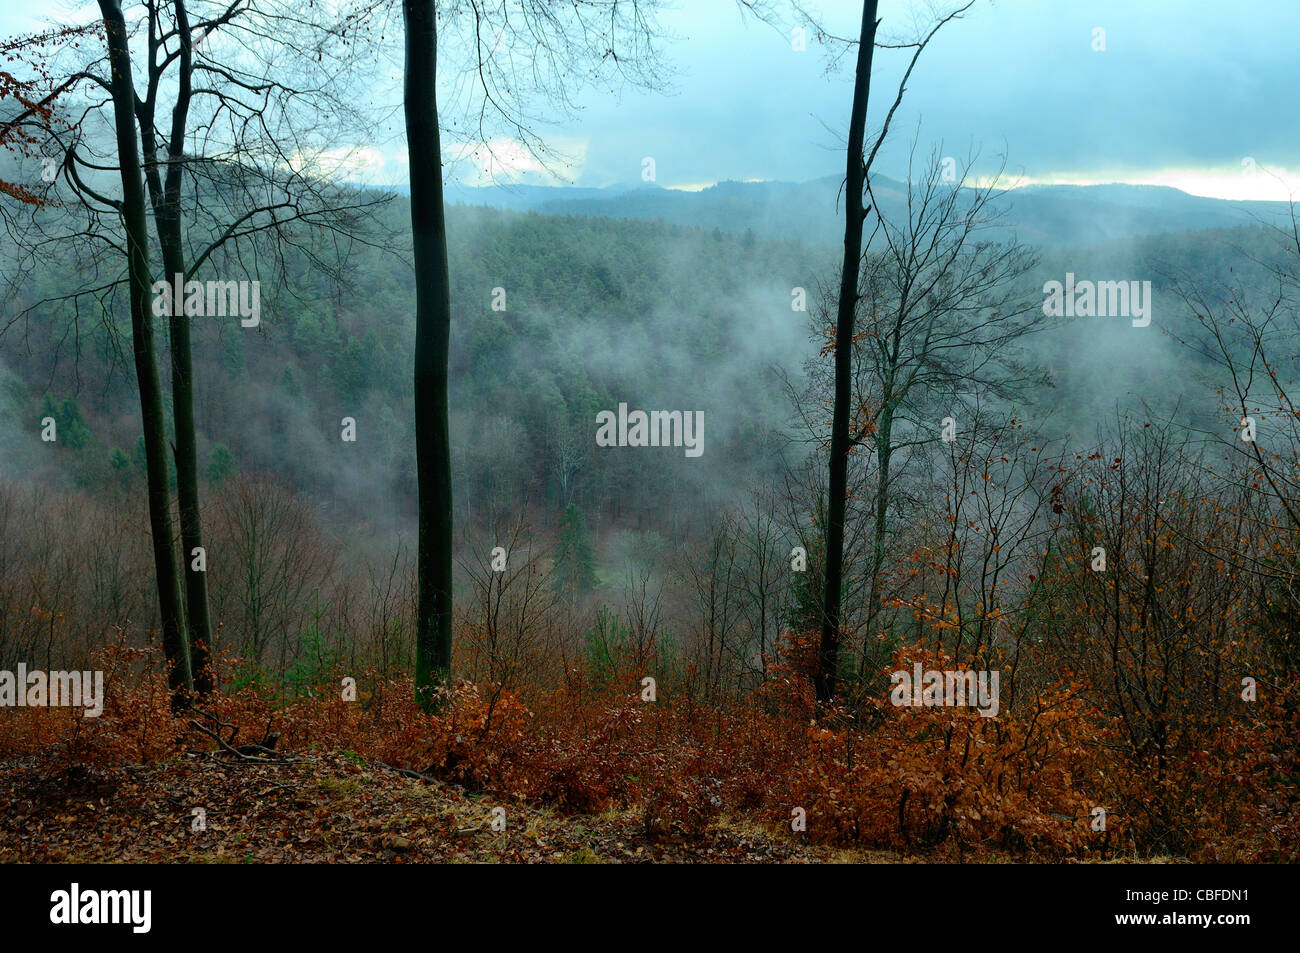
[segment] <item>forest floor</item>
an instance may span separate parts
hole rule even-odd
[[[296,764],[234,763],[193,752],[162,764],[95,769],[76,767],[58,772],[24,761],[0,762],[0,862],[69,863],[455,863],[894,863],[934,859],[817,846],[780,837],[749,824],[724,819],[702,835],[648,834],[638,810],[569,816],[543,807],[507,803],[439,781],[404,776],[393,769],[339,754],[318,754]],[[506,807],[505,831],[493,831],[493,807]],[[203,830],[199,826],[195,808],[202,808]]]

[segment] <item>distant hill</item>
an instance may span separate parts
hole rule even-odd
[[[448,186],[445,197],[448,204],[616,219],[650,220],[739,234],[748,229],[760,237],[796,239],[809,244],[838,244],[842,239],[840,179],[833,176],[801,183],[725,181],[696,192],[636,183],[594,188],[507,185],[484,187]],[[1016,236],[1024,242],[1045,247],[1084,246],[1121,239],[1277,221],[1287,210],[1286,203],[1230,201],[1194,196],[1170,187],[1113,184],[1093,186],[1029,186],[1001,193],[999,204],[1005,214],[995,237]],[[905,208],[906,184],[878,175],[873,180],[874,193],[885,215],[900,216]]]

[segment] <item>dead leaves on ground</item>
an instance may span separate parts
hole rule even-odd
[[[773,838],[757,832],[718,829],[699,837],[645,837],[637,813],[565,816],[541,809],[470,795],[457,786],[402,777],[384,766],[360,763],[342,754],[321,754],[295,765],[228,765],[197,754],[159,764],[49,773],[28,761],[0,762],[0,862],[160,863],[643,863],[816,862],[845,858],[824,849]],[[492,807],[506,807],[506,830],[492,831]],[[195,830],[194,808],[203,808],[203,830]]]

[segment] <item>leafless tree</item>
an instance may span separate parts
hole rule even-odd
[[[364,130],[363,115],[331,76],[351,44],[333,14],[275,0],[142,0],[127,17],[119,0],[101,7],[102,25],[92,22],[63,32],[40,68],[60,75],[44,97],[0,124],[0,139],[19,139],[57,168],[24,213],[5,213],[10,237],[19,251],[8,272],[12,297],[30,272],[54,251],[86,279],[76,290],[19,310],[13,323],[50,307],[91,308],[110,328],[132,249],[117,221],[128,198],[117,199],[109,177],[135,151],[147,194],[165,282],[187,282],[209,269],[222,276],[268,274],[286,285],[285,251],[292,248],[341,281],[340,245],[364,233],[363,218],[382,198],[337,187],[317,159],[335,141],[340,125],[321,122],[322,115]],[[164,638],[186,649],[193,687],[202,695],[212,687],[205,656],[212,637],[205,571],[195,555],[204,548],[199,494],[189,313],[177,312],[167,294],[174,438],[185,604],[172,608],[167,566],[158,568]],[[133,333],[143,405],[156,534],[171,547],[170,506],[155,483],[167,471],[161,395],[153,397],[152,314]],[[109,57],[89,57],[80,37],[107,29]],[[129,107],[135,131],[119,127],[108,137],[107,110]],[[120,53],[141,79],[141,90],[122,82],[110,58]],[[150,244],[146,236],[140,252],[147,273]],[[169,121],[162,120],[166,95],[172,96]],[[151,288],[150,274],[130,275]],[[120,47],[112,44],[120,21]],[[132,53],[133,39],[145,47]]]
[[[422,705],[434,704],[433,688],[448,679],[452,655],[453,587],[453,514],[447,386],[451,311],[442,174],[444,116],[465,109],[470,122],[458,128],[469,148],[495,161],[494,131],[504,131],[507,137],[543,159],[551,156],[537,130],[544,116],[534,111],[537,102],[561,111],[572,110],[575,95],[587,82],[612,76],[641,85],[654,85],[655,0],[587,0],[557,5],[534,0],[470,1],[439,11],[434,0],[403,0],[405,48],[403,101],[410,163],[410,188],[416,299],[416,335],[414,376],[419,529],[416,691]],[[439,108],[437,75],[439,54],[464,66],[463,101]],[[365,2],[361,16],[373,15],[377,5]]]

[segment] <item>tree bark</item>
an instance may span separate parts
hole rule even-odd
[[[846,510],[848,457],[851,448],[850,429],[853,338],[865,216],[864,200],[865,174],[864,143],[878,0],[864,0],[847,150],[845,197],[846,219],[843,260],[837,314],[835,348],[835,390],[829,466],[829,493],[826,532],[826,569],[821,630],[815,688],[818,701],[825,704],[834,698],[839,658],[844,532]]]
[[[418,592],[415,678],[417,698],[426,709],[434,705],[433,687],[449,677],[452,643],[452,497],[448,411],[448,355],[451,312],[436,89],[437,42],[434,0],[404,0],[405,42],[404,106],[410,165],[410,192],[416,296],[416,327],[414,383],[418,502]]]
[[[149,511],[163,644],[174,707],[184,705],[193,681],[185,634],[180,623],[180,597],[172,535],[163,403],[156,362],[149,293],[150,285],[146,209],[140,157],[136,139],[132,69],[125,24],[119,0],[98,0],[106,32],[110,64],[115,133],[123,193],[121,211],[127,240],[129,291],[134,359],[140,396],[146,459]]]

